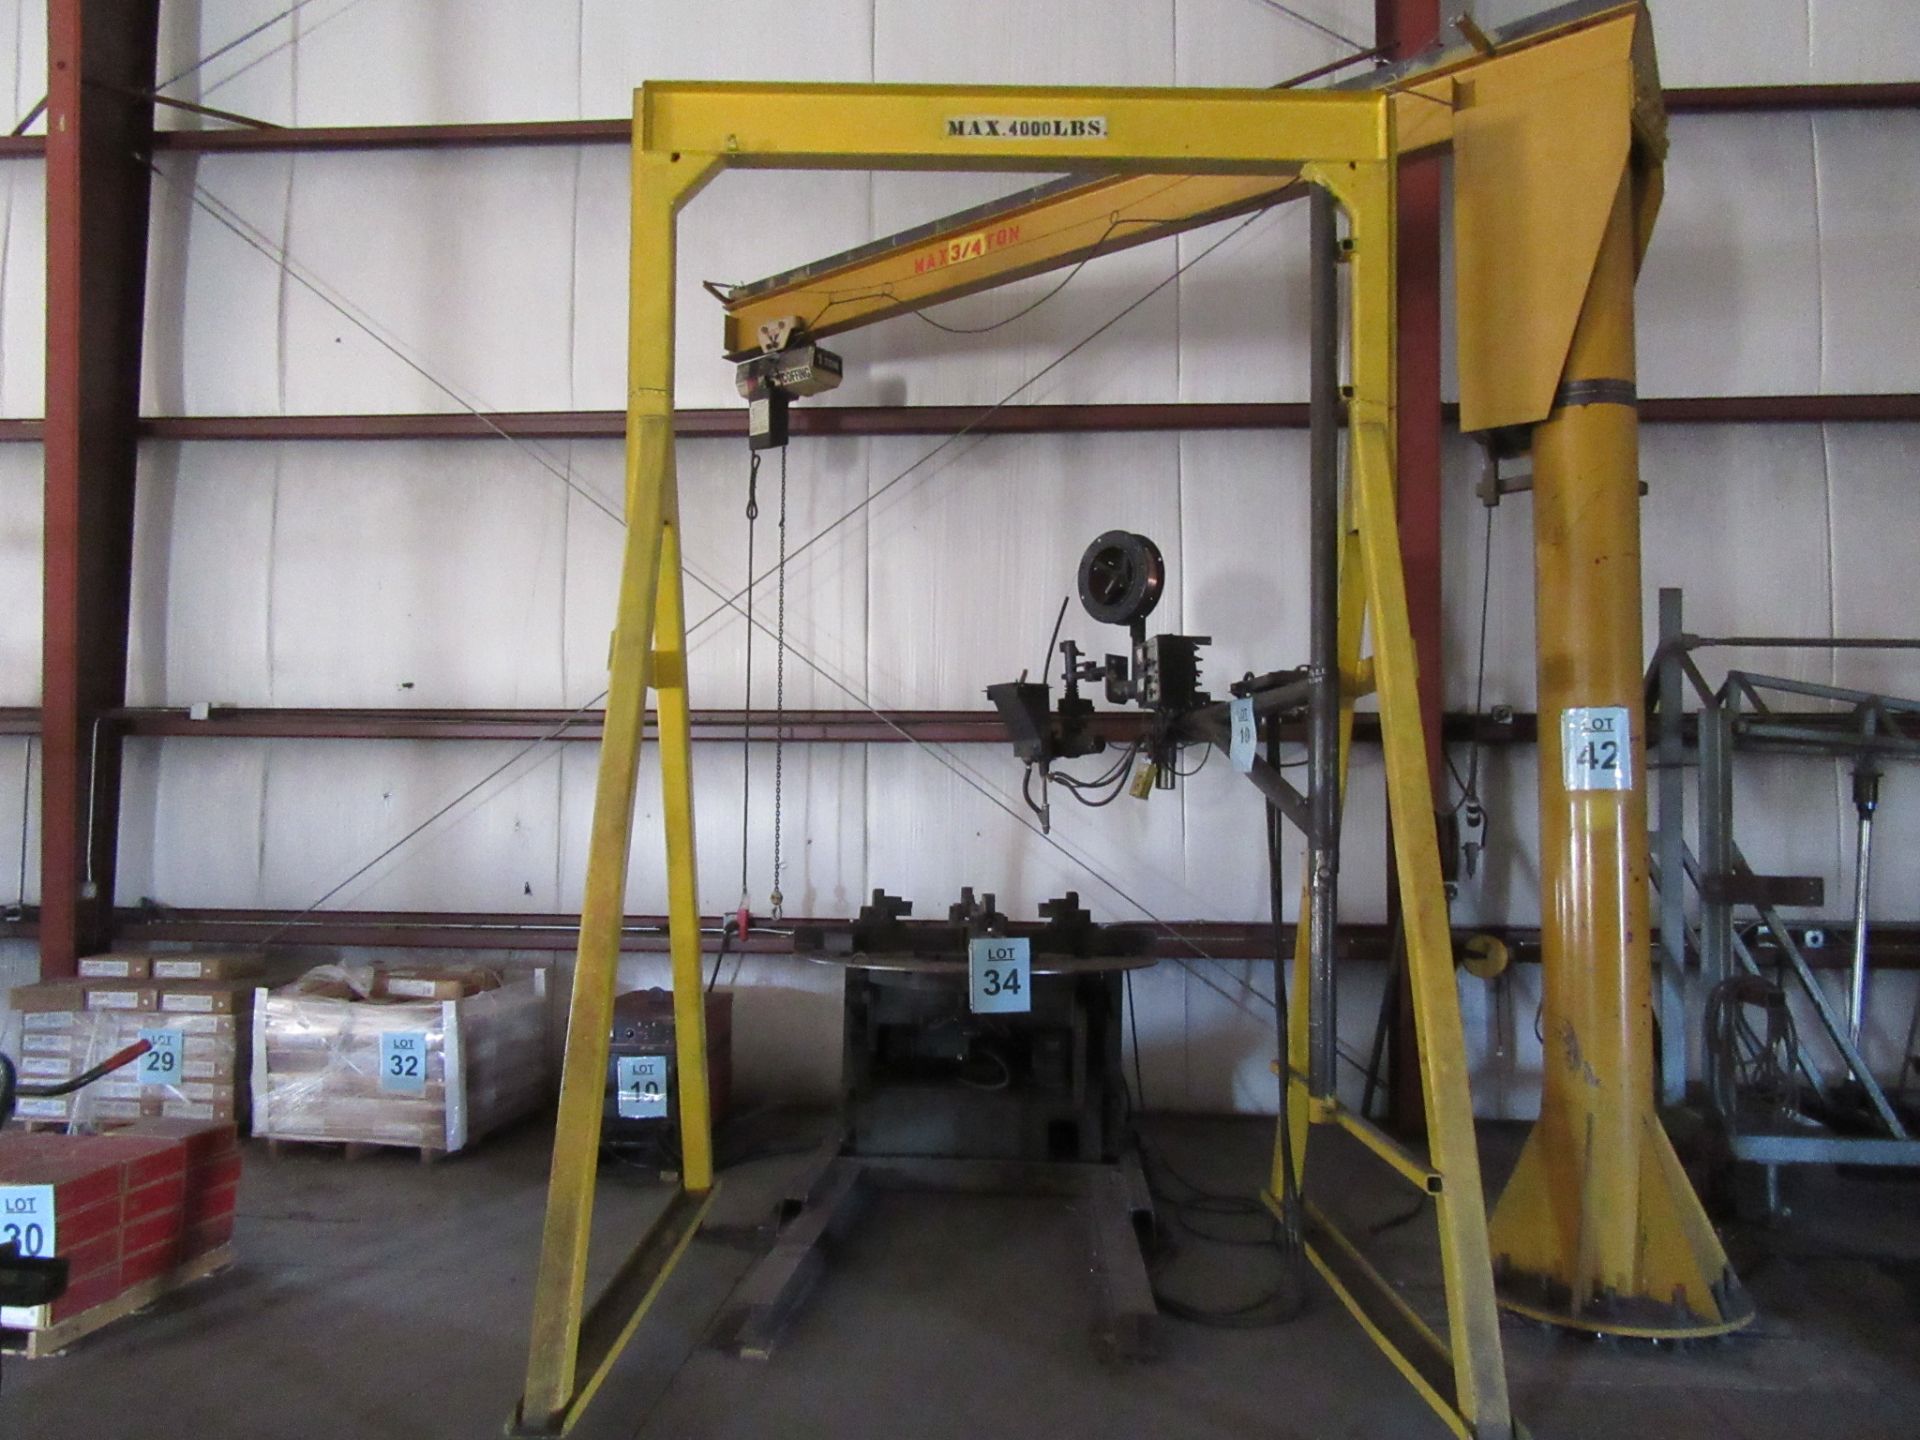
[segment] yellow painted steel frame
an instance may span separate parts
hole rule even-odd
[[[580,1414],[685,1247],[714,1186],[701,995],[677,501],[671,424],[675,213],[721,166],[954,169],[1299,176],[1332,192],[1345,212],[1351,240],[1352,457],[1341,581],[1341,665],[1350,693],[1342,718],[1342,779],[1353,695],[1370,683],[1379,692],[1390,807],[1396,835],[1433,1160],[1400,1166],[1436,1195],[1452,1354],[1316,1211],[1309,1245],[1315,1264],[1369,1332],[1457,1435],[1496,1440],[1512,1435],[1439,860],[1394,510],[1395,107],[1391,95],[1360,92],[1090,90],[1042,88],[663,84],[636,93],[626,541],[593,828],[520,1433],[562,1434]],[[610,1022],[646,693],[651,684],[659,698],[683,1179],[680,1193],[594,1308],[583,1316],[584,1283]],[[1333,1106],[1308,1104],[1297,1078],[1288,1091],[1303,1120],[1368,1129]],[[1363,628],[1373,637],[1371,659],[1360,656]]]

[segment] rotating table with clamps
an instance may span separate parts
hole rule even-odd
[[[1094,924],[1073,892],[1039,906],[1044,923],[1015,924],[995,908],[994,898],[966,888],[943,923],[910,922],[911,903],[878,890],[850,926],[800,928],[795,935],[795,956],[846,971],[842,1122],[777,1207],[775,1244],[741,1285],[720,1330],[725,1345],[743,1356],[765,1359],[824,1270],[827,1250],[847,1231],[873,1189],[929,1190],[991,1195],[1043,1195],[1083,1202],[1096,1284],[1095,1344],[1111,1358],[1136,1358],[1151,1352],[1156,1307],[1143,1249],[1155,1230],[1151,1195],[1128,1138],[1129,1101],[1122,1068],[1123,984],[1129,971],[1155,964],[1153,936],[1144,926]]]

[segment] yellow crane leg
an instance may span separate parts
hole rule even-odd
[[[1648,1336],[1721,1334],[1748,1323],[1753,1312],[1657,1117],[1654,1098],[1637,437],[1634,380],[1635,203],[1630,178],[1623,172],[1552,411],[1533,436],[1544,1044],[1542,1112],[1491,1221],[1501,1304],[1520,1314],[1582,1330]]]
[[[636,146],[634,168],[625,544],[589,852],[523,1397],[508,1433],[518,1436],[563,1435],[587,1405],[688,1245],[711,1199],[714,1185],[700,964],[679,520],[672,423],[674,217],[679,207],[715,170],[708,159],[655,156]],[[675,1020],[675,1067],[683,1164],[680,1188],[589,1307],[585,1284],[635,803],[649,688],[657,688]]]

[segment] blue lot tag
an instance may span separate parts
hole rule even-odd
[[[139,1060],[137,1074],[141,1086],[175,1087],[181,1083],[184,1054],[184,1036],[180,1030],[173,1028],[141,1028],[137,1036],[152,1047]]]
[[[1022,937],[987,937],[971,939],[969,949],[970,1008],[975,1013],[1026,1013],[1032,1010],[1030,941]]]
[[[426,1077],[427,1038],[424,1032],[385,1032],[380,1036],[379,1059],[379,1086],[382,1091],[419,1095],[424,1093]]]
[[[667,1082],[669,1061],[662,1055],[620,1056],[616,1058],[616,1113],[622,1119],[664,1118],[667,1114],[668,1104]]]
[[[0,1245],[13,1244],[21,1257],[52,1258],[57,1254],[57,1243],[54,1186],[45,1184],[0,1186]]]
[[[1581,707],[1562,710],[1563,786],[1568,792],[1624,790],[1632,788],[1632,761],[1629,712],[1625,707]]]
[[[1252,770],[1258,747],[1257,725],[1251,696],[1231,699],[1229,706],[1230,734],[1229,756],[1234,769],[1243,774]]]

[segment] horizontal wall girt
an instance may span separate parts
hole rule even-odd
[[[601,737],[601,712],[530,709],[388,709],[215,707],[201,720],[183,708],[125,708],[108,717],[125,736],[177,738],[516,741],[544,739],[597,742]],[[754,740],[782,738],[794,743],[853,743],[1008,744],[1006,730],[996,711],[916,711],[788,710],[777,728],[774,711],[697,710],[692,713],[693,740],[740,742],[750,728]],[[1447,717],[1447,739],[1459,743],[1531,743],[1535,734],[1532,714],[1516,713],[1508,723],[1461,714]],[[1109,711],[1094,716],[1093,730],[1111,741],[1126,742],[1144,733],[1146,717],[1133,711]],[[0,736],[37,734],[38,711],[28,707],[0,708]],[[1364,714],[1356,719],[1356,739],[1369,743],[1378,739],[1377,720]]]
[[[302,911],[236,908],[163,908],[123,908],[116,912],[116,941],[123,944],[272,945],[276,948],[335,946],[572,952],[577,938],[578,915],[561,912]],[[1270,960],[1275,936],[1269,921],[1196,920],[1172,923],[1173,935],[1162,929],[1156,950],[1166,960],[1196,960],[1194,951],[1221,960]],[[1920,922],[1875,922],[1869,942],[1875,970],[1920,970]],[[1355,962],[1386,962],[1393,937],[1389,925],[1353,922],[1341,925],[1340,959]],[[664,953],[667,941],[665,916],[629,915],[621,945],[627,953]],[[1461,934],[1487,934],[1505,942],[1515,963],[1538,963],[1539,931],[1532,926],[1462,927]],[[1826,923],[1827,947],[1805,953],[1815,970],[1845,971],[1851,960],[1851,931]],[[790,955],[791,935],[760,932],[731,947],[737,953]],[[31,939],[36,934],[37,911],[29,906],[19,918],[0,918],[0,938]],[[848,924],[851,917],[785,918],[781,928]],[[1019,920],[1010,927],[1017,934],[1036,932],[1039,923]],[[1281,943],[1291,946],[1293,926],[1283,926]],[[719,941],[716,916],[711,945]]]
[[[850,437],[951,434],[963,430],[983,434],[1057,434],[1103,432],[1305,429],[1308,409],[1304,402],[1179,403],[1147,404],[1010,405],[990,411],[978,406],[798,406],[790,413],[792,431],[798,435]],[[625,414],[614,411],[528,411],[477,416],[469,413],[146,417],[139,424],[142,439],[177,441],[386,440],[489,439],[504,433],[514,439],[619,439],[624,436]],[[1920,422],[1920,393],[1644,398],[1638,403],[1643,424],[1726,424]],[[745,407],[677,410],[674,425],[680,438],[733,438],[745,435]],[[0,419],[0,442],[37,442],[43,438],[44,422],[33,418]],[[1442,408],[1446,422],[1457,425],[1458,407],[1450,403]]]
[[[436,149],[630,143],[631,120],[607,119],[395,125],[162,130],[154,138],[158,150],[197,153]],[[1893,83],[1805,84],[1667,88],[1663,95],[1668,113],[1706,113],[1920,108],[1920,82]],[[0,158],[44,155],[44,135],[0,136]]]

